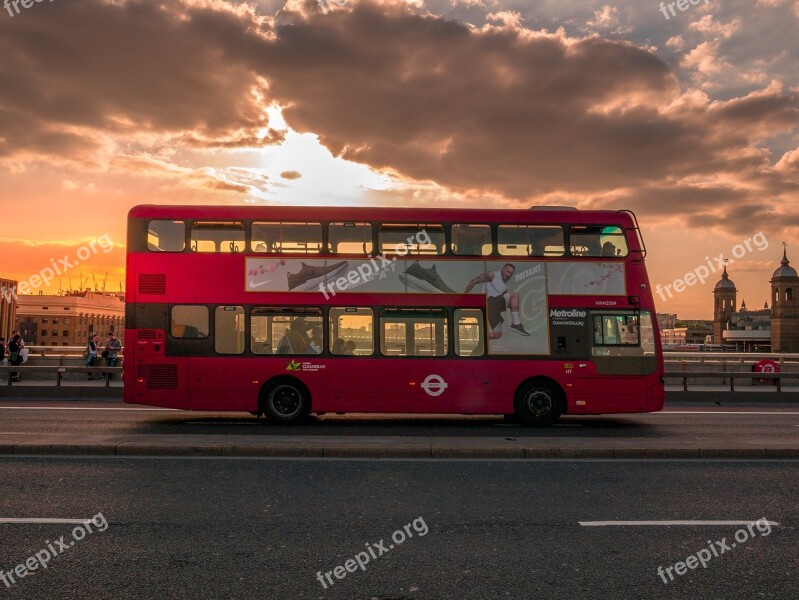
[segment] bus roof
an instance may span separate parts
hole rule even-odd
[[[631,211],[623,210],[581,210],[570,207],[547,207],[540,211],[537,206],[529,209],[467,209],[455,207],[447,208],[350,207],[330,206],[272,206],[200,205],[137,205],[129,211],[128,218],[167,219],[225,219],[327,221],[390,221],[423,223],[427,222],[506,223],[539,223],[616,224],[626,227],[635,227]]]

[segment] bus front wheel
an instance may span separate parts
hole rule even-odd
[[[543,381],[531,381],[521,386],[517,391],[514,404],[516,417],[528,426],[549,426],[556,422],[562,414],[562,392],[555,384]]]
[[[262,394],[261,412],[265,413],[270,420],[282,424],[290,425],[300,423],[306,419],[310,412],[310,396],[306,388],[299,381],[288,379],[273,382]]]

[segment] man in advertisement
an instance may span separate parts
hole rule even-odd
[[[505,263],[500,270],[486,272],[473,278],[466,287],[465,293],[469,293],[477,284],[483,284],[483,290],[487,297],[487,311],[490,330],[489,339],[498,339],[502,337],[502,326],[504,322],[504,312],[510,307],[512,323],[509,328],[523,336],[531,335],[523,327],[519,312],[519,296],[517,292],[510,292],[508,288],[507,283],[515,272],[515,266],[510,263]]]

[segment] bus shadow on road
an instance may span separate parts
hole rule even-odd
[[[550,427],[530,427],[507,420],[500,416],[404,415],[371,415],[360,414],[312,416],[302,425],[282,426],[263,418],[233,416],[224,414],[202,415],[192,414],[185,417],[150,422],[155,429],[167,428],[176,433],[222,435],[228,434],[282,436],[356,436],[360,437],[389,436],[416,437],[426,436],[435,437],[472,436],[493,437],[643,437],[660,437],[663,428],[628,415],[565,417]]]

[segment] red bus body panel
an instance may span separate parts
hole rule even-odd
[[[652,295],[637,235],[628,235],[629,255],[618,262],[624,262],[627,296],[548,296],[547,310],[560,308],[646,310],[652,315],[658,361],[657,372],[646,375],[601,375],[592,360],[563,360],[552,357],[381,357],[377,347],[373,357],[299,356],[168,356],[168,334],[165,329],[126,329],[124,402],[190,410],[258,412],[259,391],[272,377],[289,375],[302,381],[310,391],[313,412],[505,414],[514,413],[514,396],[521,383],[534,376],[550,378],[566,392],[567,414],[593,414],[661,411],[664,402],[663,363]],[[485,297],[473,294],[451,295],[344,293],[326,300],[320,292],[281,293],[245,291],[245,258],[257,256],[246,252],[231,254],[127,252],[126,303],[129,311],[146,304],[194,304],[304,306],[456,306],[460,308],[485,308]],[[553,211],[365,208],[212,206],[136,206],[129,212],[129,219],[309,221],[375,221],[406,223],[528,223],[617,224],[630,231],[638,229],[628,213],[613,211]],[[151,294],[139,288],[139,274],[165,274],[165,288]],[[446,386],[433,391],[424,383],[432,377]],[[464,260],[470,257],[436,256],[436,260]],[[565,258],[537,259],[549,263],[572,260]],[[293,359],[300,367],[288,370]],[[491,257],[478,257],[496,261],[507,257]]]

